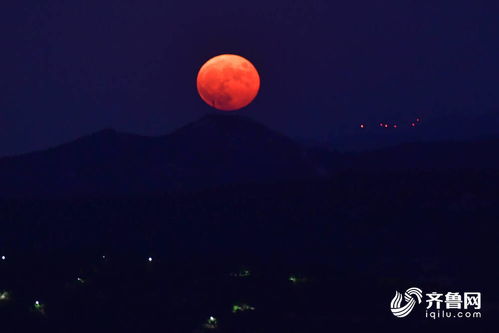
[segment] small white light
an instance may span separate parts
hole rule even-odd
[[[150,262],[152,262],[152,257],[149,257],[148,260]]]
[[[9,296],[9,293],[6,291],[2,292],[0,292],[0,301],[3,301],[8,300]]]
[[[39,301],[35,301],[35,305],[38,305],[36,306],[40,305]]]
[[[6,257],[4,256],[1,257],[2,260],[6,260]]]
[[[102,259],[106,259],[106,256],[104,255],[103,254]]]

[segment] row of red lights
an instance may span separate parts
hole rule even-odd
[[[400,127],[396,124],[380,123],[379,122],[379,127],[386,128],[396,128]],[[421,118],[416,118],[415,122],[410,123],[410,127],[415,127],[421,122]],[[367,126],[364,124],[360,124],[360,128],[365,129]]]

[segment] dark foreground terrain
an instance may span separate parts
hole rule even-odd
[[[109,131],[103,131],[45,151],[0,159],[0,248],[0,333],[21,332],[298,332],[408,332],[493,331],[499,310],[498,266],[499,177],[498,140],[408,144],[371,152],[341,153],[323,147],[307,148],[244,117],[207,116],[166,136],[150,138]],[[481,318],[427,319],[425,297],[406,318],[395,318],[389,308],[396,291],[403,293],[410,287],[422,288],[423,293],[482,292]]]
[[[401,331],[405,332],[491,330],[498,314],[497,222],[499,218],[498,175],[492,171],[448,170],[428,172],[344,173],[325,181],[288,182],[265,185],[227,186],[211,190],[139,197],[57,200],[11,199],[0,202],[1,222],[0,251],[7,259],[0,261],[0,291],[8,291],[8,296],[0,302],[1,332],[204,332],[266,332]],[[406,318],[395,318],[388,308],[396,290],[403,292],[410,287],[420,287],[424,292],[479,291],[483,294],[481,319],[425,319],[425,304],[421,304]]]
[[[400,330],[407,332],[450,330],[459,331],[491,327],[494,314],[492,290],[484,290],[484,295],[490,295],[485,302],[481,319],[425,319],[423,304],[407,318],[397,319],[390,314],[389,303],[395,288],[403,288],[417,283],[428,289],[447,290],[450,286],[461,289],[478,286],[455,276],[433,275],[425,280],[421,278],[419,268],[414,270],[415,278],[410,279],[394,273],[357,272],[337,270],[332,266],[296,265],[271,262],[241,266],[231,262],[225,262],[216,257],[202,262],[197,261],[175,262],[159,259],[150,262],[145,258],[131,255],[126,257],[109,256],[84,258],[73,256],[71,260],[52,257],[34,261],[17,257],[12,260],[22,260],[22,264],[9,264],[2,267],[2,284],[11,289],[10,300],[2,301],[0,313],[2,332],[180,332],[304,332],[339,331],[368,332],[382,330],[392,332]]]

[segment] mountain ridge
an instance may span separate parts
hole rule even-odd
[[[368,174],[373,173],[428,172],[456,169],[499,170],[499,159],[490,153],[499,149],[499,139],[463,142],[411,143],[365,152],[340,153],[325,147],[308,148],[277,132],[251,119],[237,115],[207,115],[168,134],[152,137],[120,132],[113,129],[104,129],[50,149],[14,156],[0,158],[0,197],[54,197],[144,194],[199,190],[227,185],[282,182],[329,178],[342,173]]]
[[[252,120],[239,116],[210,115],[204,117],[169,134],[153,137],[124,133],[111,129],[105,129],[82,137],[65,144],[45,150],[0,159],[0,195],[5,196],[99,195],[106,194],[159,192],[173,190],[199,188],[236,183],[262,182],[306,178],[313,178],[318,176],[312,162],[307,159],[305,151],[290,139]]]

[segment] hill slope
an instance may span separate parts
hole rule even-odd
[[[210,115],[186,126],[169,135],[158,137],[146,137],[121,133],[111,130],[105,130],[48,150],[12,157],[0,158],[0,196],[62,196],[103,195],[162,192],[172,190],[184,190],[229,184],[275,181],[316,177],[318,173],[302,148],[291,140],[247,118],[236,116]]]

